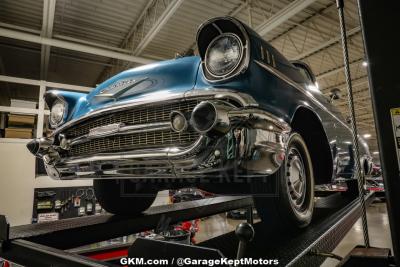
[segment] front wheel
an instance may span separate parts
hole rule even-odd
[[[95,195],[100,205],[108,212],[120,215],[137,215],[141,213],[151,206],[155,199],[158,191],[154,184],[148,182],[123,179],[106,179],[104,180],[94,180],[94,187]]]
[[[306,227],[311,221],[314,205],[314,179],[311,158],[308,150],[306,144],[300,134],[294,132],[289,136],[287,151],[284,162],[278,171],[274,174],[264,179],[256,179],[252,184],[252,191],[253,197],[257,211],[264,223],[270,223],[284,225],[290,228],[299,228]]]

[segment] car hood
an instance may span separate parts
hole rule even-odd
[[[193,56],[159,62],[138,67],[120,73],[102,83],[91,92],[76,106],[75,110],[71,115],[70,119],[76,119],[90,112],[110,106],[122,104],[135,101],[158,99],[184,93],[186,91],[194,88],[200,63],[200,57]]]

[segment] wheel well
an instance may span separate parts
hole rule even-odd
[[[291,124],[292,129],[300,134],[304,140],[306,144],[311,156],[314,174],[315,184],[320,184],[329,183],[332,181],[333,171],[333,162],[330,147],[324,130],[320,120],[314,112],[304,107],[299,107],[296,111]]]

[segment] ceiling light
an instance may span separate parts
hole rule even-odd
[[[368,66],[368,62],[367,61],[363,61],[362,64],[363,67],[367,67]]]
[[[364,134],[363,137],[366,138],[370,138],[371,136],[371,134],[367,133],[368,134]]]
[[[379,154],[379,151],[374,151],[372,154],[376,155]]]

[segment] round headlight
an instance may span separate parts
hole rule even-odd
[[[237,35],[230,33],[225,33],[218,36],[210,42],[205,54],[205,66],[208,72],[212,75],[216,77],[223,77],[228,75],[234,71],[237,67],[241,61],[243,53],[243,47],[242,43],[240,39]]]
[[[65,104],[61,101],[60,100],[56,100],[54,104],[52,105],[50,113],[50,119],[49,117],[50,124],[52,127],[56,127],[63,122],[64,117],[66,110]]]

